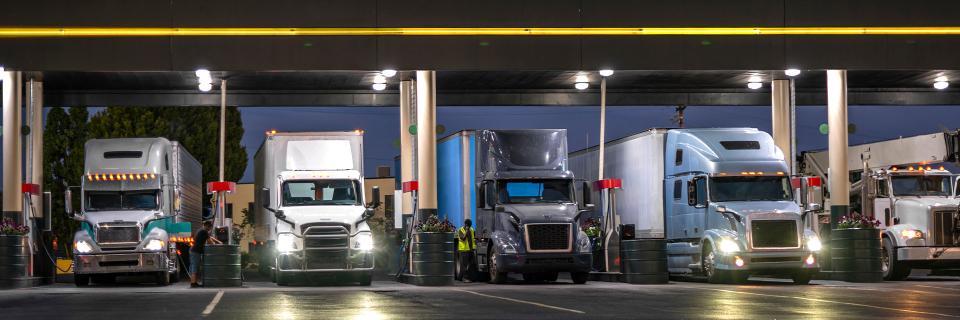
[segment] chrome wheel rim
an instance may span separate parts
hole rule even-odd
[[[705,258],[703,263],[704,273],[708,278],[713,276],[715,269],[714,271],[715,257],[715,253],[712,251],[710,251]]]

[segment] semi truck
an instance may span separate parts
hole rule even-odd
[[[202,217],[202,167],[180,143],[162,138],[123,138],[119,139],[96,139],[87,141],[85,145],[84,174],[80,188],[79,210],[74,210],[72,188],[65,192],[67,214],[80,222],[81,228],[75,233],[73,244],[75,285],[87,286],[92,278],[96,281],[108,281],[119,275],[134,275],[153,274],[157,283],[163,285],[179,279],[181,264],[178,252],[188,253],[190,237],[199,228]]]
[[[876,218],[880,222],[882,251],[881,257],[884,280],[902,280],[909,276],[913,268],[934,269],[947,269],[960,268],[960,201],[957,194],[957,177],[944,164],[949,162],[960,163],[960,131],[954,130],[850,146],[847,150],[849,172],[852,183],[850,187],[850,211]],[[802,153],[801,169],[804,173],[826,178],[828,174],[828,151],[822,150]],[[830,203],[828,186],[825,202]]]
[[[589,239],[579,228],[578,217],[589,208],[590,199],[581,197],[584,189],[589,196],[589,185],[577,181],[567,167],[567,150],[566,131],[562,129],[521,129],[517,130],[464,130],[438,140],[437,156],[438,215],[451,221],[459,228],[465,219],[475,220],[478,271],[488,275],[491,283],[505,283],[509,273],[521,273],[527,281],[556,281],[559,272],[569,272],[574,283],[581,284],[588,280],[592,255]]]
[[[614,206],[622,225],[632,225],[636,238],[666,239],[668,270],[672,275],[704,275],[711,283],[736,283],[745,281],[752,274],[790,275],[795,283],[806,284],[819,268],[817,252],[822,248],[818,236],[803,223],[805,214],[817,209],[802,210],[793,200],[793,189],[784,156],[767,133],[751,128],[675,129],[656,128],[605,143],[605,177],[621,179],[622,189],[618,190]],[[571,168],[578,177],[598,179],[599,163],[598,146],[570,153]]]
[[[358,130],[343,132],[269,132],[254,158],[256,196],[255,241],[264,244],[260,250],[260,265],[278,285],[286,285],[295,280],[315,275],[331,276],[339,280],[350,280],[369,286],[374,268],[374,240],[367,220],[372,217],[379,198],[379,190],[375,188],[371,197],[373,204],[367,206],[365,201],[363,171],[363,132]]]

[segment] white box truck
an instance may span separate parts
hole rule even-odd
[[[363,166],[363,134],[360,130],[345,132],[269,132],[255,156],[255,184],[256,196],[255,241],[265,244],[260,251],[260,264],[263,270],[268,270],[277,284],[285,285],[296,279],[318,274],[330,275],[369,286],[374,266],[373,237],[366,220],[372,216],[379,190],[375,189],[370,197],[375,203],[369,207],[365,204]]]
[[[79,210],[74,211],[71,190],[66,191],[67,212],[75,219],[81,222],[81,229],[75,233],[73,245],[75,282],[77,286],[86,286],[90,280],[109,281],[117,275],[154,274],[157,283],[164,285],[179,278],[178,250],[187,253],[190,237],[199,227],[202,214],[202,167],[179,143],[162,138],[91,139],[85,145],[84,177],[82,181]]]
[[[617,191],[616,211],[624,225],[634,225],[637,238],[667,239],[668,271],[673,274],[703,274],[712,282],[743,282],[751,274],[783,274],[792,276],[795,283],[806,284],[819,268],[817,253],[822,246],[816,234],[804,225],[802,216],[818,208],[804,211],[793,201],[793,190],[783,155],[767,133],[751,128],[718,128],[714,129],[653,129],[606,143],[605,177],[622,179],[622,190]],[[570,154],[570,167],[576,176],[588,179],[598,179],[598,149],[594,147]]]

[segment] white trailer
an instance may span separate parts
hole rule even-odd
[[[255,183],[256,197],[255,240],[265,245],[260,248],[260,265],[263,272],[269,271],[276,283],[284,285],[299,277],[314,274],[329,274],[343,276],[366,285],[370,284],[374,263],[372,250],[374,246],[372,234],[366,220],[372,216],[379,190],[374,188],[371,207],[366,207],[363,176],[363,140],[362,131],[344,132],[330,132],[268,133],[263,144],[255,155]]]

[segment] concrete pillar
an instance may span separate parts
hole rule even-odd
[[[28,113],[30,116],[27,122],[30,128],[30,150],[30,169],[27,182],[40,185],[40,193],[32,195],[31,203],[35,209],[33,218],[38,218],[43,216],[43,191],[45,187],[43,184],[44,179],[43,172],[43,135],[44,131],[43,116],[43,82],[32,78],[29,82],[27,90],[28,94],[27,107],[30,109]],[[44,217],[45,220],[51,217]]]
[[[414,168],[413,163],[415,139],[413,135],[409,133],[410,126],[414,123],[411,119],[413,102],[412,99],[414,87],[413,81],[409,80],[401,80],[400,85],[400,166],[398,174],[400,174],[400,182],[405,182],[414,180]],[[413,214],[413,200],[412,193],[403,193],[402,198],[402,207],[400,211],[403,214]]]
[[[847,84],[847,75],[846,70],[827,70],[827,104],[829,135],[828,153],[829,163],[829,187],[831,206],[831,229],[835,229],[840,217],[846,215],[849,209],[849,173],[847,165],[848,145]]]
[[[435,71],[416,71],[417,127],[417,178],[419,182],[418,199],[419,218],[424,219],[430,215],[437,215],[436,149],[436,94]]]
[[[21,138],[22,72],[10,71],[5,71],[2,76],[3,108],[3,202],[3,217],[21,220],[23,207],[21,190],[22,178],[21,161],[22,157]]]
[[[793,80],[773,80],[771,85],[772,93],[772,135],[775,143],[782,151],[788,166],[788,171],[791,175],[796,174],[796,141],[794,121],[795,117],[795,103],[793,85]]]

